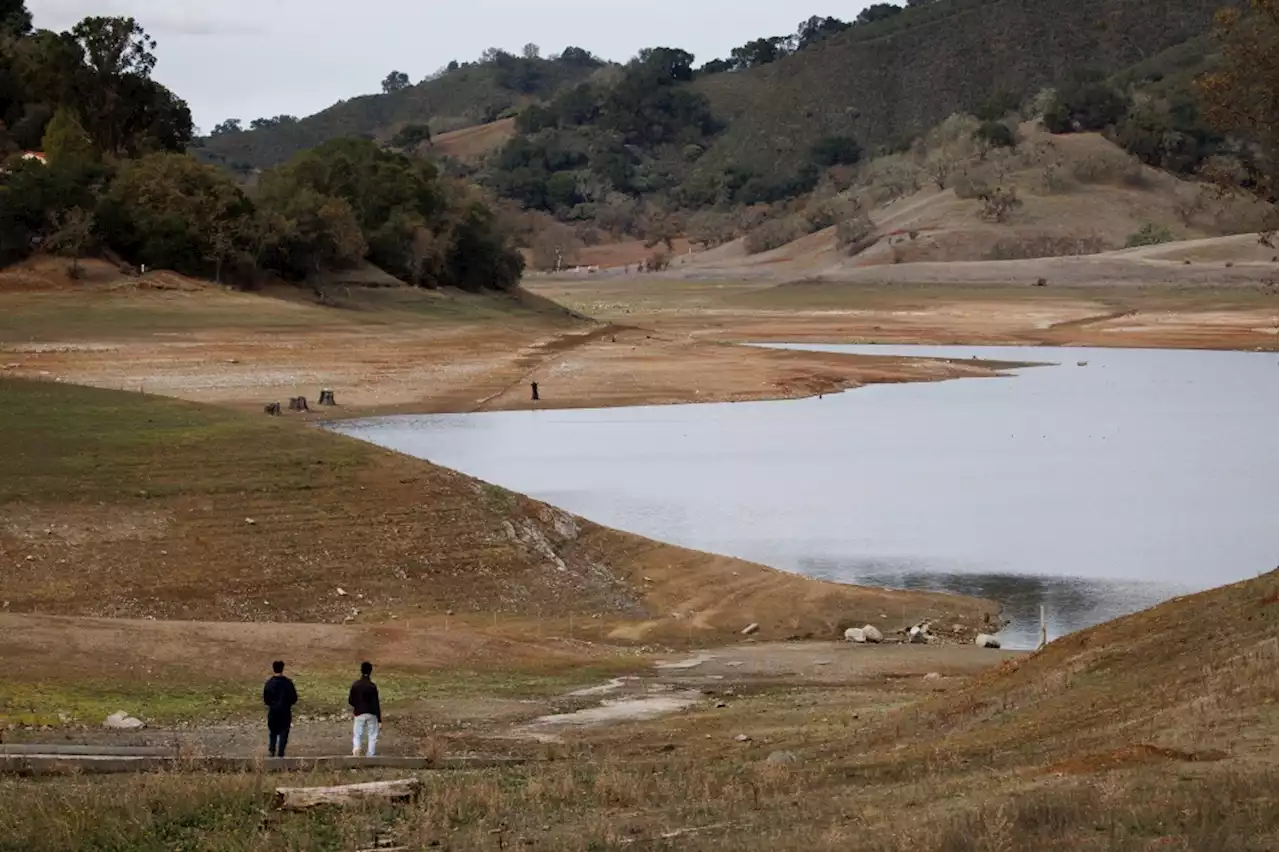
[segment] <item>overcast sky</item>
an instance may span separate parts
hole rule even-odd
[[[646,46],[678,46],[694,53],[700,65],[757,36],[791,33],[800,20],[815,14],[851,20],[868,0],[807,0],[799,4],[762,0],[653,0],[641,4],[619,4],[601,0],[470,0],[371,0],[364,3],[318,0],[27,0],[37,27],[63,31],[88,15],[134,16],[158,42],[155,78],[189,102],[198,128],[205,132],[224,118],[250,119],[281,114],[309,115],[343,98],[379,91],[381,79],[392,69],[405,71],[415,83],[453,59],[472,60],[493,45],[516,53],[529,41],[540,46],[545,55],[576,44],[606,59],[624,61]]]

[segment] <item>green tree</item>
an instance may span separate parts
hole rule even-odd
[[[79,160],[92,160],[97,155],[92,142],[82,126],[78,116],[71,108],[63,106],[58,108],[46,127],[42,143],[43,152],[50,163]]]
[[[227,119],[215,125],[212,130],[210,136],[216,136],[225,135],[243,132],[241,119]]]
[[[324,195],[310,188],[299,187],[277,172],[265,176],[259,199],[261,213],[259,259],[263,266],[291,279],[301,279],[328,269],[349,267],[361,261],[369,249],[351,205],[343,199]]]
[[[1129,104],[1127,98],[1098,75],[1086,73],[1069,78],[1057,88],[1052,102],[1046,110],[1042,120],[1046,129],[1053,133],[1069,133],[1083,131],[1100,131],[1119,122],[1126,114]]]
[[[414,150],[424,143],[429,143],[431,139],[431,132],[428,124],[408,124],[401,128],[390,141],[390,147],[407,150]]]
[[[125,162],[109,187],[99,210],[100,229],[110,244],[135,263],[171,269],[194,275],[220,274],[223,262],[249,247],[254,212],[253,205],[229,175],[214,166],[202,164],[186,154],[158,153]]]
[[[0,0],[0,36],[7,35],[18,37],[25,36],[31,31],[32,23],[31,13],[26,8],[24,0]]]
[[[861,148],[856,140],[851,137],[838,135],[830,135],[821,138],[810,147],[810,160],[819,167],[829,167],[837,165],[850,165],[860,161],[862,154]]]
[[[856,17],[855,24],[869,24],[895,16],[902,11],[902,7],[890,3],[880,2],[871,5],[863,9]]]
[[[381,86],[383,93],[389,94],[409,88],[411,84],[407,73],[392,70],[382,82]]]

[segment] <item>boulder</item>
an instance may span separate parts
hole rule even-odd
[[[865,643],[867,640],[864,628],[849,627],[844,633],[844,637],[846,641],[858,643]]]
[[[975,643],[978,647],[999,649],[1001,645],[1000,641],[994,636],[987,634],[978,634],[975,638]]]
[[[927,625],[917,625],[910,628],[908,635],[908,642],[914,644],[924,644],[929,642],[930,638]]]
[[[924,680],[929,681],[935,681],[940,680],[941,676],[938,672],[930,672],[924,675]]]
[[[110,729],[121,730],[137,730],[145,728],[145,723],[141,720],[131,716],[126,711],[120,710],[108,716],[103,722],[103,726]]]
[[[862,628],[865,641],[869,643],[879,643],[883,641],[883,634],[879,629],[872,625],[868,624]]]

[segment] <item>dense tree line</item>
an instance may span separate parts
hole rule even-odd
[[[892,17],[902,11],[903,7],[890,3],[883,2],[873,4],[860,12],[853,21],[846,21],[830,16],[813,16],[799,23],[794,34],[757,38],[733,49],[728,58],[711,60],[698,69],[699,73],[711,74],[742,70],[772,63],[784,57],[809,48],[827,38],[855,26],[873,23]],[[909,0],[907,6],[919,6],[932,0]]]
[[[405,280],[424,286],[450,285],[474,290],[515,286],[523,263],[477,189],[441,177],[431,163],[362,139],[335,139],[261,175],[258,187],[249,193],[227,172],[185,154],[193,129],[187,104],[150,78],[156,43],[131,18],[88,18],[66,33],[32,32],[30,15],[20,1],[0,0],[0,263],[10,263],[36,251],[55,251],[75,259],[99,246],[113,250],[130,262],[222,279],[250,281],[263,271],[294,280],[368,260]],[[419,130],[408,133],[402,143],[420,142],[430,137]],[[217,127],[219,133],[241,132],[237,120]],[[46,161],[22,155],[42,149]],[[253,123],[294,121],[282,116]]]
[[[713,115],[705,97],[682,84],[693,78],[693,55],[683,50],[660,47],[643,50],[611,83],[583,83],[566,90],[544,105],[532,105],[516,116],[517,135],[499,153],[490,181],[498,192],[531,208],[564,213],[576,206],[612,191],[637,195],[674,187],[677,176],[655,173],[656,153],[666,150],[684,151],[686,157],[695,157],[722,126]]]

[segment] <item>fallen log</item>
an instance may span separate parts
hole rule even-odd
[[[275,790],[275,807],[288,810],[303,810],[325,804],[341,806],[367,800],[411,801],[416,798],[422,785],[422,780],[415,778],[369,782],[327,787],[280,787]]]

